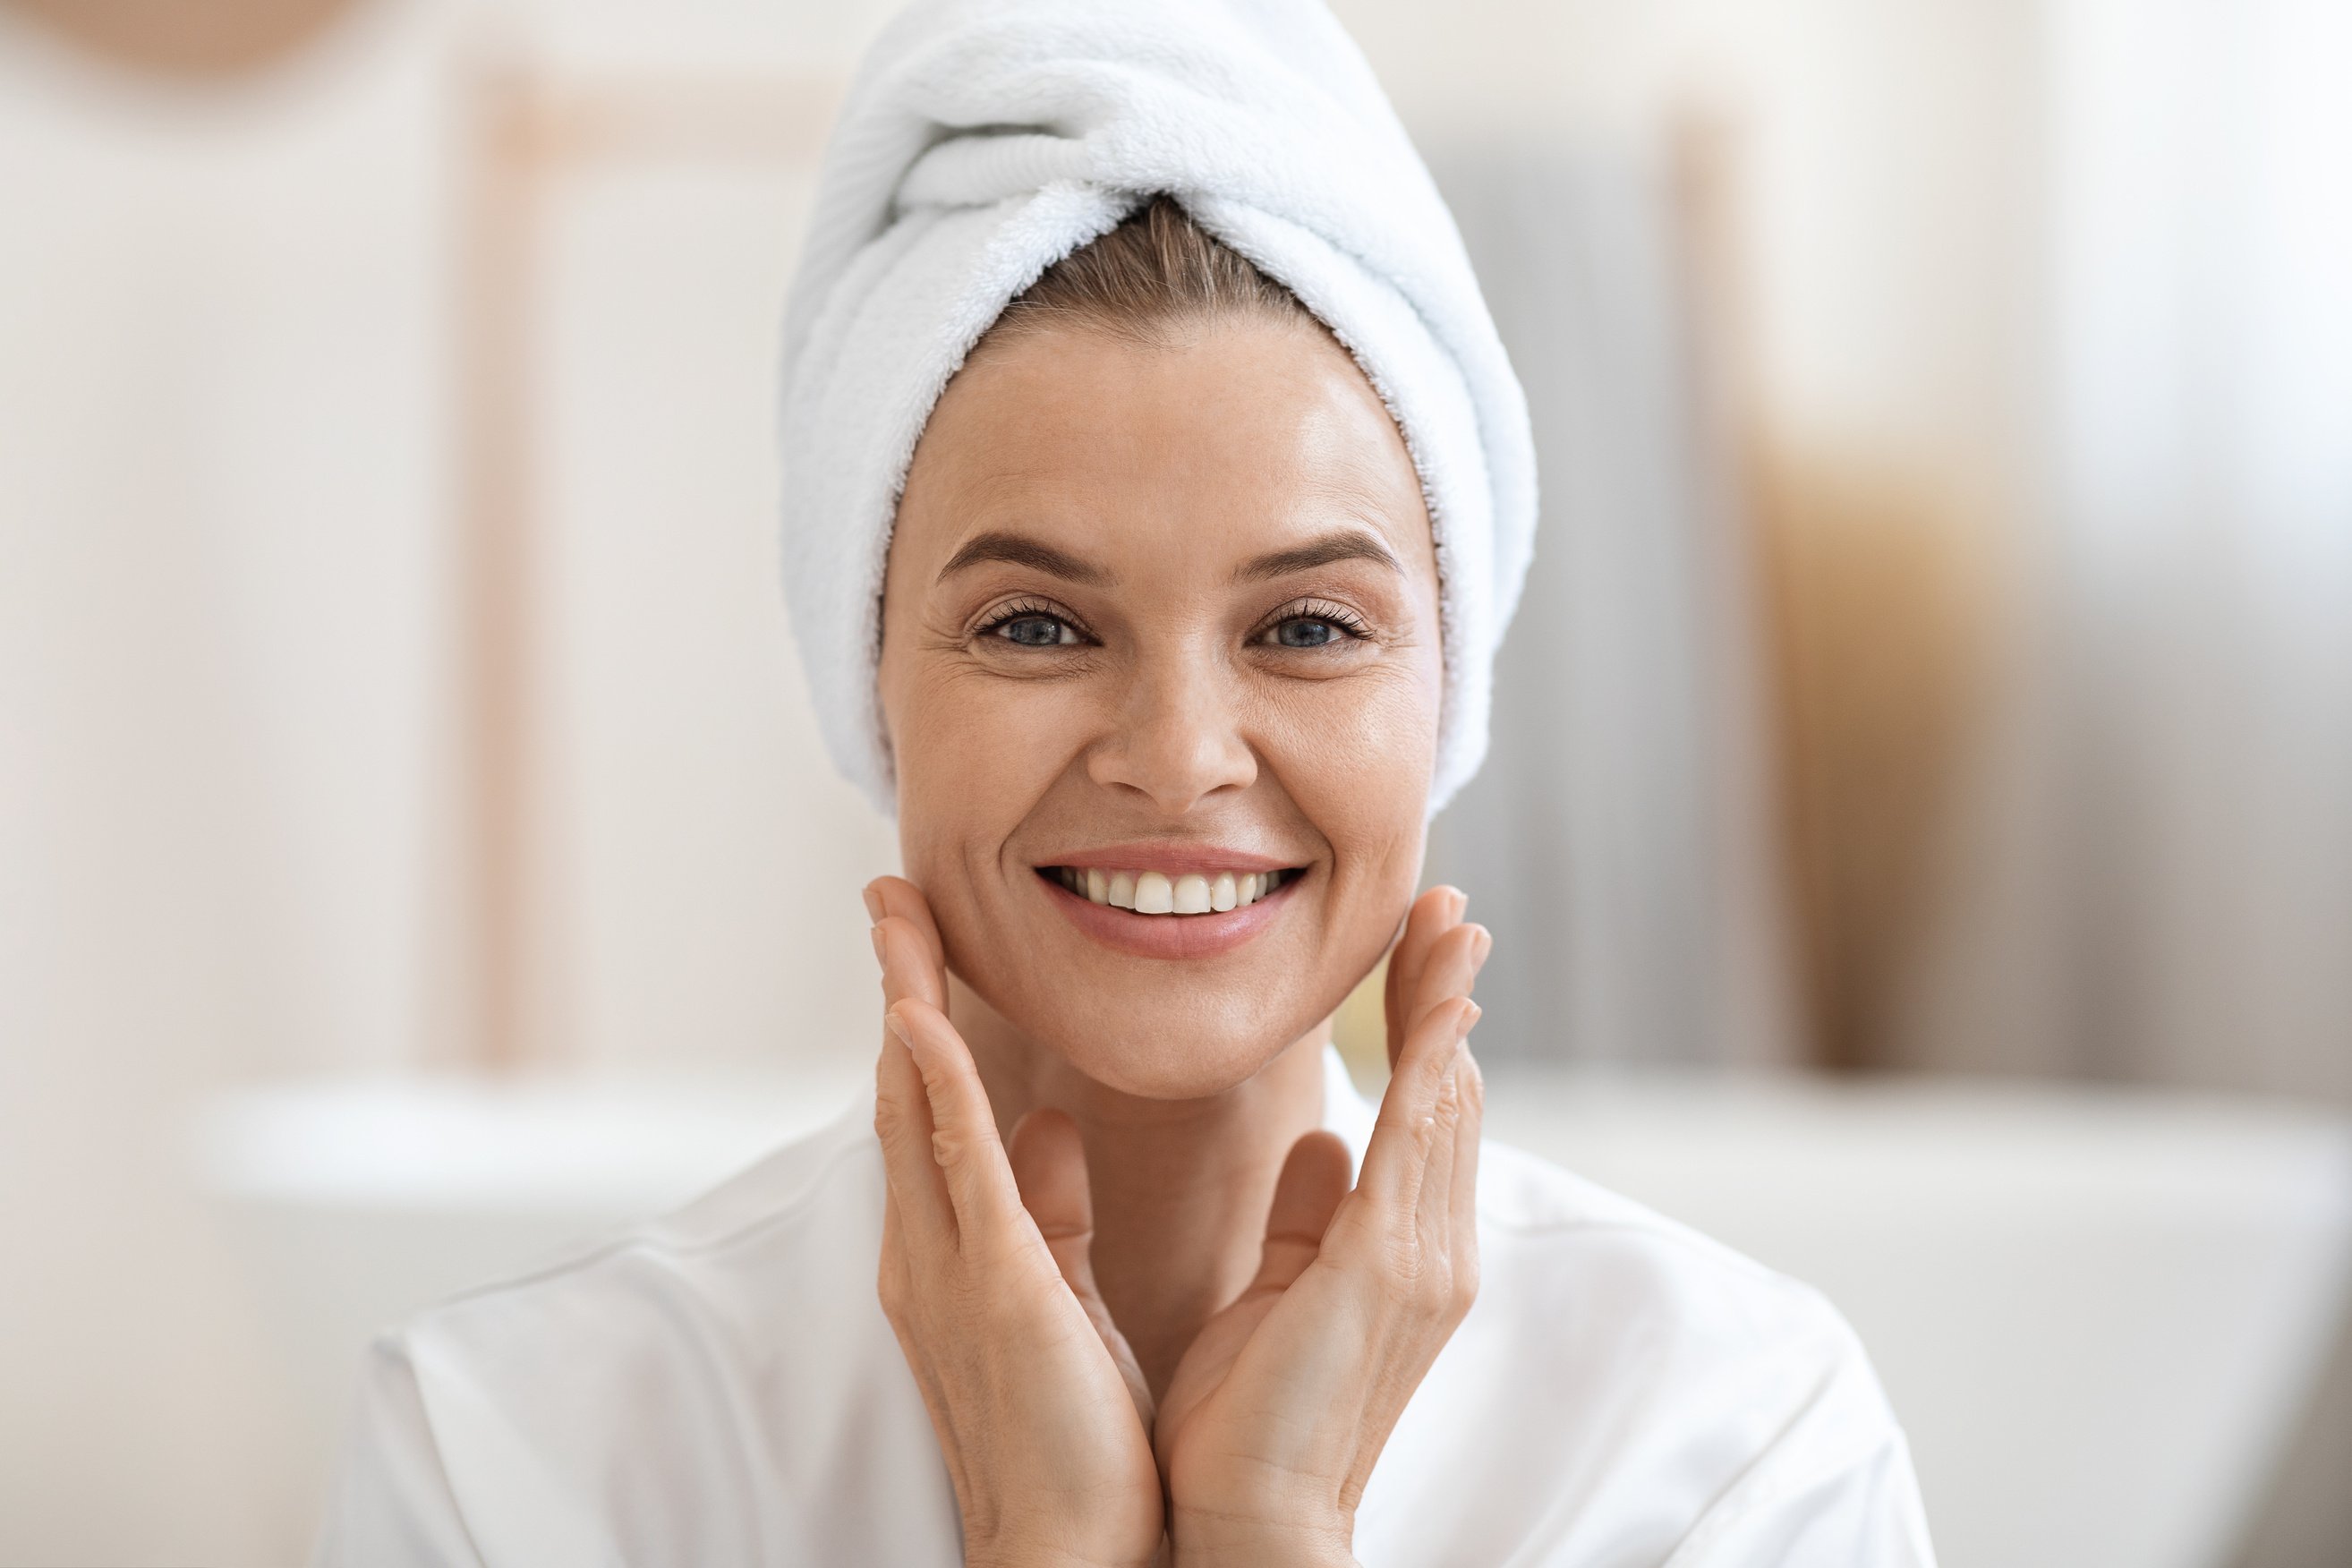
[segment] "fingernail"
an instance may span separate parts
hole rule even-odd
[[[1456,1039],[1465,1038],[1469,1033],[1476,1025],[1483,1015],[1483,1010],[1476,1003],[1473,1002],[1469,1004]]]
[[[885,916],[882,900],[870,884],[862,892],[864,904],[869,915],[870,921],[877,922]]]
[[[894,1035],[911,1051],[913,1047],[912,1033],[895,1008],[886,1012],[886,1024]]]
[[[1482,927],[1476,939],[1475,956],[1474,962],[1475,965],[1482,967],[1491,952],[1493,942],[1491,931]]]
[[[877,924],[869,929],[869,935],[877,963],[887,966],[884,938]]]

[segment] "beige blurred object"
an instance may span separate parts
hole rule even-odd
[[[1756,457],[1755,515],[1773,640],[1784,821],[1805,989],[1815,1047],[1824,1066],[1850,1068],[1875,1066],[1902,976],[1928,932],[1926,921],[1942,875],[1954,784],[1978,730],[1992,639],[1990,549],[1999,525],[1970,514],[1928,474],[1874,467],[1857,453],[1767,450]]]
[[[83,50],[141,70],[178,77],[227,78],[263,68],[299,50],[356,6],[353,0],[0,0],[1,4]]]
[[[1908,963],[1930,935],[1926,923],[1940,878],[1954,782],[1977,732],[1996,631],[1998,557],[2005,524],[1987,498],[1969,497],[1934,464],[1885,458],[1864,440],[1800,439],[1782,427],[1761,374],[1759,334],[1746,285],[1756,267],[1741,244],[1750,173],[1738,117],[1700,106],[1680,116],[1675,144],[1679,204],[1690,257],[1691,293],[1710,393],[1740,452],[1742,505],[1754,569],[1789,909],[1811,1055],[1824,1067],[1871,1067]]]

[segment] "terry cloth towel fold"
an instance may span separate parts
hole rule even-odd
[[[1442,587],[1445,687],[1431,810],[1469,779],[1486,752],[1492,658],[1517,601],[1532,547],[1536,489],[1526,406],[1449,213],[1362,56],[1319,0],[917,0],[881,34],[855,79],[824,156],[812,224],[787,303],[783,354],[783,562],[791,615],[824,733],[839,767],[890,814],[894,778],[876,689],[881,592],[891,524],[911,454],[934,403],[970,350],[1009,302],[1058,260],[1114,226],[1154,194],[1172,195],[1201,226],[1288,289],[1347,345],[1394,416],[1416,464],[1433,521]]]

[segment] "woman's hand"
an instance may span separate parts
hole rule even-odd
[[[1176,1369],[1156,1420],[1155,1447],[1169,1492],[1171,1534],[1178,1563],[1351,1563],[1354,1509],[1395,1420],[1475,1298],[1477,1276],[1475,1190],[1483,1086],[1465,1042],[1479,1013],[1468,993],[1492,943],[1483,928],[1462,924],[1463,895],[1437,888],[1418,900],[1390,964],[1387,998],[1391,1079],[1353,1192],[1345,1146],[1330,1132],[1311,1133],[1294,1146],[1276,1185],[1258,1276],[1242,1296],[1206,1324]]]
[[[1025,1116],[1005,1150],[969,1049],[946,1017],[943,951],[921,892],[902,879],[882,878],[866,889],[884,978],[887,1024],[877,1076],[876,1125],[888,1180],[878,1293],[925,1399],[957,1492],[967,1564],[1150,1564],[1160,1559],[1164,1535],[1161,1489],[1148,1437],[1150,1399],[1131,1352],[1103,1306],[1090,1273],[1091,1207],[1084,1155],[1075,1125],[1058,1110]]]

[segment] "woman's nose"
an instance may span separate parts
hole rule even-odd
[[[1139,791],[1164,814],[1181,814],[1219,790],[1245,788],[1256,779],[1257,757],[1242,732],[1241,696],[1228,672],[1206,658],[1159,661],[1137,673],[1122,692],[1118,724],[1088,756],[1088,775],[1100,785]]]

